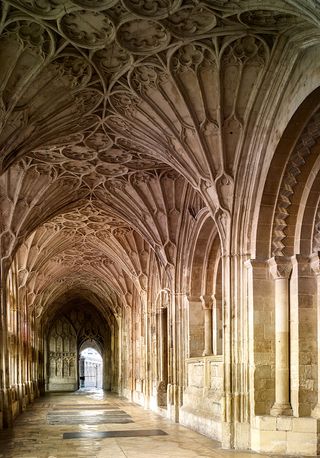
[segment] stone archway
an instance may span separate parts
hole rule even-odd
[[[77,387],[76,350],[76,343],[77,339],[75,329],[65,317],[60,317],[55,320],[50,329],[48,344],[48,391],[74,391]]]
[[[47,316],[47,353],[46,376],[47,382],[46,387],[48,391],[72,391],[76,390],[82,386],[80,376],[85,375],[80,373],[80,365],[81,353],[88,348],[91,348],[99,354],[102,360],[98,365],[102,367],[99,373],[99,388],[103,388],[109,390],[115,389],[114,384],[118,380],[117,373],[118,368],[115,362],[117,359],[116,353],[118,350],[116,343],[112,346],[111,330],[108,322],[104,320],[95,306],[80,298],[75,298],[64,305],[63,313],[58,303],[51,316]],[[93,366],[98,363],[91,358],[91,362]],[[115,342],[116,338],[112,340]]]
[[[87,389],[93,388],[102,389],[103,387],[104,374],[103,373],[104,368],[103,365],[103,357],[99,346],[96,341],[89,339],[83,343],[79,349],[79,389],[83,388]]]

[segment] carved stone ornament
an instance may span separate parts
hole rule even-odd
[[[214,28],[216,24],[216,17],[211,10],[201,6],[192,7],[188,6],[182,8],[176,13],[168,17],[168,22],[169,26],[172,33],[178,36],[185,36],[190,37],[204,34],[208,32]]]
[[[290,25],[290,39],[294,40],[295,31],[310,30],[315,24],[298,4],[262,7],[261,2],[169,0],[9,0],[1,4],[0,67],[0,169],[1,173],[0,206],[1,247],[4,265],[9,267],[15,252],[20,263],[20,278],[35,309],[41,313],[59,293],[84,282],[105,298],[112,290],[125,297],[135,297],[134,288],[148,288],[148,265],[159,265],[159,282],[161,275],[175,278],[174,267],[179,256],[180,238],[183,233],[188,245],[193,230],[202,220],[204,212],[209,213],[225,252],[229,242],[238,164],[244,159],[245,144],[252,129],[252,108],[261,106],[261,94],[267,87],[279,36],[285,37]],[[282,189],[293,189],[296,163],[301,164],[318,137],[319,121],[316,114],[296,147]],[[276,222],[277,236],[285,218],[281,201]],[[192,223],[183,231],[185,221]],[[112,304],[115,311],[120,304]]]
[[[181,0],[123,0],[124,3],[128,10],[137,15],[145,17],[154,17],[160,19],[162,19],[166,17],[177,9],[178,9],[181,3]]]
[[[119,1],[117,0],[72,0],[72,3],[82,8],[87,9],[98,10],[102,10],[110,8],[114,6]]]
[[[259,25],[259,26],[271,28],[288,27],[297,24],[302,20],[296,17],[289,14],[267,10],[254,10],[252,11],[248,11],[244,13],[240,14],[240,21],[249,26]]]
[[[3,0],[0,4],[0,202],[1,313],[0,338],[0,427],[9,425],[13,416],[32,400],[31,385],[45,388],[45,376],[56,383],[73,380],[69,389],[77,390],[79,347],[92,339],[103,349],[105,389],[139,401],[177,420],[222,442],[222,448],[255,447],[257,452],[317,455],[319,451],[319,423],[311,417],[320,389],[320,349],[315,287],[320,278],[320,210],[319,205],[320,151],[320,1],[314,0]]]
[[[149,19],[136,19],[136,20],[123,23],[118,30],[117,38],[121,45],[127,50],[135,54],[147,54],[151,52],[157,52],[165,48],[169,44],[170,38],[170,33],[158,22],[153,21]]]
[[[66,10],[72,7],[73,3],[69,0],[64,1],[64,0],[17,0],[13,3],[24,11],[25,11],[47,19],[55,18],[57,17]]]
[[[59,27],[62,33],[72,42],[82,47],[89,48],[100,48],[112,42],[115,32],[114,26],[110,18],[101,12],[86,10],[81,10],[68,13],[62,17],[59,23]]]
[[[310,265],[314,273],[317,277],[320,276],[320,252],[315,252],[317,253],[313,253],[310,257]]]
[[[320,137],[320,113],[319,109],[312,117],[308,124],[305,128],[297,144],[292,152],[286,168],[286,172],[283,178],[278,198],[276,214],[274,218],[272,248],[273,246],[273,255],[279,255],[284,254],[284,251],[286,235],[287,219],[289,215],[289,209],[292,203],[293,196],[298,182],[297,177],[301,174],[306,162],[306,158],[312,153],[312,148]],[[316,218],[313,245],[313,249],[317,250],[317,226],[318,220]]]
[[[292,269],[292,261],[290,257],[280,256],[276,256],[269,259],[268,262],[270,272],[274,280],[281,279],[289,279]]]

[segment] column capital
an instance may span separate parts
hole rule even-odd
[[[266,268],[267,264],[268,261],[264,259],[255,259],[250,258],[252,259],[246,259],[248,260],[244,261],[244,265],[248,270],[251,269],[262,268]]]
[[[205,310],[211,310],[213,307],[213,296],[211,295],[203,295],[199,297],[201,298],[200,299],[202,304],[202,308]]]
[[[320,252],[318,251],[317,251],[310,256],[310,264],[311,268],[314,272],[316,276],[320,276]]]
[[[292,261],[290,257],[282,256],[274,256],[267,261],[269,266],[269,270],[274,279],[288,279],[292,270]]]

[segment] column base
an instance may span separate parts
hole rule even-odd
[[[270,414],[272,416],[292,416],[293,412],[291,407],[290,404],[285,404],[275,403],[271,409]]]

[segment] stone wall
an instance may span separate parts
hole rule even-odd
[[[221,356],[212,356],[210,357],[194,358],[190,358],[186,360],[187,385],[183,397],[183,404],[180,410],[180,423],[193,429],[214,439],[221,440],[222,431],[221,427],[222,417],[223,387],[224,373],[223,375],[224,368]]]
[[[70,323],[65,320],[67,319],[58,319],[51,327],[49,335],[49,359],[48,363],[49,369],[49,374],[48,391],[75,391],[78,387],[77,354],[77,339],[75,330]]]
[[[249,347],[251,363],[250,366],[250,382],[251,410],[253,415],[259,415],[268,414],[274,402],[275,378],[274,371],[275,365],[275,336],[273,283],[270,279],[269,269],[265,262],[252,261],[250,264],[250,273],[253,290],[253,295],[252,302],[249,303],[249,311],[248,315],[249,321]]]

